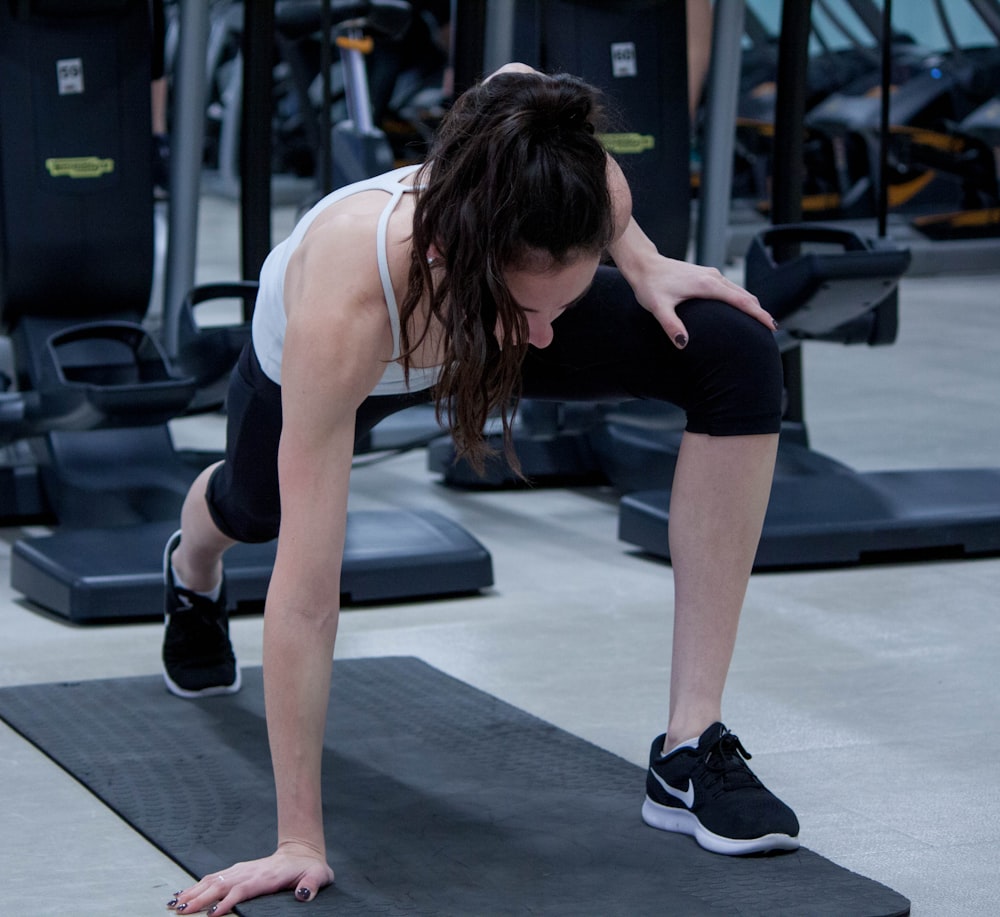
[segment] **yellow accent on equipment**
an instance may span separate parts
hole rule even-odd
[[[84,157],[52,157],[45,160],[46,169],[52,177],[89,178],[96,178],[114,171],[115,163],[113,159],[92,156]]]
[[[598,135],[599,140],[603,143],[607,150],[615,154],[630,155],[638,154],[653,149],[655,145],[655,139],[653,135],[645,135],[634,132],[630,133],[607,133]]]

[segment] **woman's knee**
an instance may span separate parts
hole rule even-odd
[[[231,470],[225,463],[221,463],[210,477],[205,492],[205,501],[212,520],[218,530],[228,538],[243,543],[262,543],[270,541],[277,537],[280,521],[280,504],[276,486],[257,490],[241,490],[234,486]]]
[[[780,429],[783,388],[781,360],[774,333],[755,319],[729,305],[714,301],[694,301],[680,305],[678,313],[688,330],[689,341],[684,351],[689,370],[688,430],[716,435],[733,435],[776,432]]]

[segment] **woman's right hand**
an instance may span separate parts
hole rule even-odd
[[[308,845],[287,842],[280,845],[274,854],[264,858],[235,864],[227,869],[207,875],[190,888],[177,894],[166,907],[184,915],[206,911],[215,917],[232,913],[232,909],[242,902],[264,895],[290,889],[298,901],[311,901],[320,889],[334,882],[334,873],[322,855]]]

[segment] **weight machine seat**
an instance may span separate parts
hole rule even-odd
[[[909,266],[910,254],[906,249],[877,243],[850,230],[818,224],[787,224],[770,228],[754,236],[747,254],[745,265],[745,287],[757,296],[762,305],[796,341],[808,339],[839,340],[848,344],[855,339],[846,332],[852,323],[874,313],[894,292],[900,278]],[[779,259],[775,252],[791,248],[795,253],[792,257]]]

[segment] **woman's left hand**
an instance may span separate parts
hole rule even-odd
[[[710,299],[724,302],[750,315],[771,330],[777,330],[777,322],[760,304],[756,297],[724,276],[718,269],[664,257],[631,215],[632,201],[631,192],[620,168],[609,155],[608,162],[609,188],[615,213],[615,223],[622,228],[607,249],[616,265],[630,285],[640,304],[655,316],[675,346],[682,348],[688,343],[688,332],[675,311],[682,301],[694,299]]]
[[[683,348],[688,343],[688,333],[676,310],[681,302],[692,299],[708,299],[722,301],[746,313],[772,330],[777,330],[777,323],[769,313],[763,309],[756,297],[715,269],[657,256],[657,261],[645,267],[641,274],[627,277],[640,304],[655,316],[676,347]]]
[[[334,881],[334,873],[323,856],[306,844],[286,843],[279,846],[274,854],[260,859],[235,864],[219,873],[208,874],[190,888],[177,894],[167,904],[168,909],[179,914],[192,914],[206,912],[211,915],[231,914],[234,907],[250,899],[284,890],[294,890],[294,898],[299,902],[312,901],[319,890]]]

